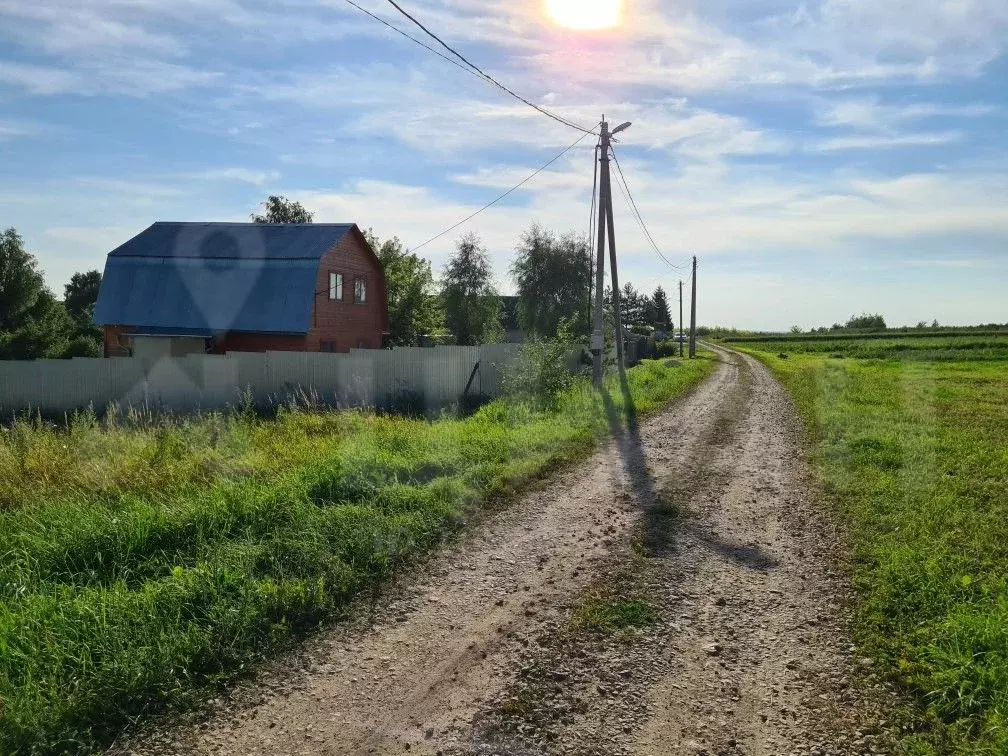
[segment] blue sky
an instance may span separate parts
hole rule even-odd
[[[530,98],[582,123],[634,121],[617,150],[639,206],[666,258],[683,264],[693,250],[700,258],[700,321],[758,328],[827,325],[861,311],[881,311],[891,323],[1008,322],[1008,4],[1003,0],[826,0],[798,3],[775,0],[627,0],[622,27],[604,32],[572,32],[552,24],[540,0],[407,0],[408,7],[483,67]],[[302,200],[323,221],[353,221],[414,245],[464,217],[573,142],[578,136],[392,33],[341,1],[234,0],[0,0],[0,225],[19,228],[58,293],[73,271],[103,267],[105,253],[156,220],[245,220],[269,192]],[[479,232],[491,250],[502,291],[512,289],[507,270],[519,232],[534,220],[558,230],[587,230],[593,144],[588,139],[533,182],[459,231],[422,250],[439,269],[464,230]],[[617,191],[615,199],[621,275],[641,288],[676,288],[679,275],[653,254]],[[360,0],[362,5],[403,27],[405,23],[384,0]]]

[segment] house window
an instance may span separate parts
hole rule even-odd
[[[366,303],[366,282],[364,278],[356,278],[354,284],[354,291],[355,303],[360,304]]]
[[[341,301],[343,298],[343,275],[340,273],[331,272],[329,276],[329,299],[333,301]]]

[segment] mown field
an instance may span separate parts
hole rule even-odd
[[[80,416],[63,428],[23,421],[0,429],[0,754],[90,754],[112,740],[127,724],[155,712],[193,706],[262,659],[335,616],[482,510],[558,466],[588,453],[610,430],[604,405],[586,385],[578,384],[547,409],[520,398],[495,401],[464,420],[448,417],[432,422],[355,412],[284,411],[271,420],[248,415],[215,415],[187,421],[134,423]],[[713,357],[702,353],[699,360],[684,363],[646,362],[630,371],[631,394],[637,413],[655,411],[700,382],[715,367]],[[613,402],[624,409],[622,393],[610,385]]]
[[[826,494],[846,524],[851,537],[853,574],[860,597],[856,629],[859,643],[906,692],[909,731],[902,736],[900,747],[910,754],[1008,753],[1008,336],[942,338],[893,338],[838,343],[804,338],[783,342],[732,344],[763,359],[793,394],[810,430],[813,460]]]

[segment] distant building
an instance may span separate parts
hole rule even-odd
[[[381,348],[389,328],[386,281],[381,264],[356,224],[261,225],[248,223],[157,223],[109,253],[93,321],[104,329],[105,356],[178,356],[190,353],[260,352],[269,351],[347,352],[350,348]]]

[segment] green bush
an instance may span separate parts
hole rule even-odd
[[[523,345],[520,356],[504,373],[504,388],[507,395],[529,401],[541,408],[555,408],[562,394],[572,388],[582,373],[579,357],[580,346],[568,337],[555,340],[534,339]]]

